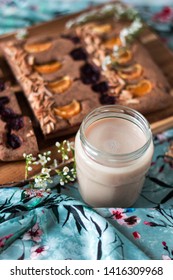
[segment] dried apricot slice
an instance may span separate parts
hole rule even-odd
[[[52,43],[50,42],[43,42],[45,43],[41,43],[25,44],[24,47],[25,51],[27,51],[29,53],[37,53],[45,51],[49,49],[52,45]]]
[[[112,50],[115,45],[120,46],[122,45],[122,43],[119,37],[117,37],[109,39],[103,43],[103,46],[104,48]]]
[[[47,74],[52,73],[58,70],[62,67],[62,64],[59,62],[52,62],[48,64],[36,65],[35,66],[35,70],[42,74]]]
[[[145,95],[149,93],[152,89],[152,85],[150,81],[145,79],[141,81],[138,84],[134,85],[129,85],[126,87],[126,91],[127,89],[133,96],[134,97],[140,97]]]
[[[72,83],[72,81],[69,76],[65,76],[63,77],[58,80],[51,82],[48,83],[48,86],[51,91],[53,91],[53,93],[58,94],[64,93],[71,85]]]
[[[122,64],[126,64],[128,62],[132,59],[132,52],[129,50],[125,50],[125,51],[121,53],[121,51],[117,60],[118,63],[122,65]]]
[[[80,107],[80,103],[74,99],[70,104],[60,107],[58,107],[54,109],[55,114],[65,119],[68,119],[75,115],[79,113],[81,109]]]
[[[92,32],[95,32],[93,33],[100,35],[98,34],[102,34],[110,31],[112,28],[110,24],[105,24],[101,25],[97,25],[92,28]]]
[[[138,78],[142,75],[143,71],[143,69],[141,65],[139,64],[135,64],[129,67],[123,68],[123,69],[118,71],[118,75],[123,79],[128,80],[133,80]]]

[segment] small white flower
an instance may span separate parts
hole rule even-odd
[[[34,179],[35,183],[38,183],[42,181],[39,177],[37,177]]]
[[[47,162],[46,156],[43,155],[43,156],[39,154],[38,157],[40,158],[39,161],[39,162],[42,166],[46,164]]]
[[[26,158],[27,154],[26,156],[26,153],[23,153],[23,157]]]
[[[57,142],[55,143],[56,147],[60,147],[61,143],[60,145],[60,142]]]
[[[62,185],[63,187],[64,183],[64,182],[61,178],[60,181],[60,185]]]
[[[22,28],[18,30],[16,34],[16,38],[20,40],[25,38],[28,34],[28,33],[27,29]]]
[[[57,168],[58,166],[58,162],[55,158],[54,160],[54,168]]]
[[[40,181],[41,180],[36,180],[36,179],[35,177],[35,182],[34,187],[37,188],[41,188],[45,189],[47,186],[47,182],[42,180]]]
[[[74,25],[75,21],[73,20],[69,20],[66,24],[66,28],[69,29],[70,28]]]
[[[28,166],[27,170],[30,171],[32,171],[32,167],[30,166]]]
[[[74,150],[74,146],[73,142],[67,142],[67,151],[70,152],[72,150]]]
[[[66,165],[63,169],[63,174],[66,175],[67,175],[68,171],[69,173],[69,169]]]
[[[123,46],[126,46],[126,38],[129,34],[129,29],[127,28],[125,28],[121,30],[120,35],[120,39],[122,43]]]
[[[69,159],[68,155],[64,155],[63,158],[64,160],[68,160]]]
[[[52,170],[48,168],[42,168],[41,171],[42,174],[49,175],[50,171]]]

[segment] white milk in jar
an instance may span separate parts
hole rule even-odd
[[[115,105],[109,105],[100,107],[91,112],[83,121],[75,139],[75,155],[77,171],[77,176],[79,184],[79,190],[84,201],[92,207],[130,207],[137,199],[140,193],[145,180],[145,176],[150,166],[153,154],[153,147],[152,134],[147,120],[138,112],[127,107]]]

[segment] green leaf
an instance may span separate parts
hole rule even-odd
[[[60,222],[58,208],[58,206],[52,206],[51,210],[52,208],[52,211],[57,219],[58,223]]]
[[[100,239],[98,242],[97,255],[97,260],[100,260],[102,256],[102,242]]]
[[[100,238],[102,234],[102,231],[98,224],[92,219],[92,218],[91,216],[91,220],[95,226],[97,231],[99,235]]]
[[[78,209],[87,220],[89,220],[89,219],[86,215],[84,210],[84,206],[80,205],[74,205],[74,207]]]
[[[65,225],[69,218],[70,214],[72,214],[74,219],[76,223],[77,228],[80,235],[81,229],[81,228],[85,229],[87,232],[87,230],[83,222],[78,213],[75,209],[74,207],[66,205],[64,205],[64,208],[66,208],[68,212],[65,222],[64,221],[63,226]]]

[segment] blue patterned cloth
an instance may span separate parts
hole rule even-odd
[[[132,260],[136,259],[143,260],[152,259],[156,260],[167,259],[173,259],[173,175],[173,160],[168,160],[164,155],[173,139],[173,128],[154,137],[155,149],[152,164],[150,169],[142,192],[137,202],[130,208],[98,208],[94,209],[86,205],[82,200],[78,191],[78,184],[71,185],[67,185],[62,189],[62,193],[58,194],[55,187],[58,182],[58,177],[55,176],[51,194],[41,190],[34,190],[26,187],[22,189],[16,188],[0,188],[0,259],[53,259],[59,260],[63,259],[84,260]]]

